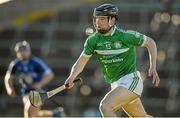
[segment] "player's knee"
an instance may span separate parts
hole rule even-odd
[[[37,117],[38,116],[38,112],[37,108],[36,108],[32,106],[31,105],[29,101],[27,101],[24,105],[24,115],[27,117]]]
[[[32,106],[30,106],[29,111],[29,115],[32,117],[38,117],[39,115],[39,110],[36,108]]]

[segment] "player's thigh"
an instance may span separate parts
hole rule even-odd
[[[130,116],[133,117],[148,117],[148,116],[144,108],[140,99],[141,98],[138,98],[133,101],[122,106],[124,111]]]
[[[27,115],[25,116],[38,116],[39,109],[32,106],[28,98],[28,96],[24,96],[23,98],[24,108],[24,112],[26,113],[23,113]]]
[[[117,88],[113,89],[105,95],[106,96],[102,99],[101,104],[106,105],[110,107],[112,107],[113,110],[118,108],[125,104],[126,104],[131,101],[137,98],[138,96],[138,95],[134,93],[123,87],[119,86],[120,87],[115,87]]]

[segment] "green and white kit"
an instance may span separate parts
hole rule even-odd
[[[132,78],[133,80],[139,78],[141,79],[140,75],[136,68],[136,47],[140,46],[144,46],[144,44],[146,40],[146,36],[135,31],[129,30],[126,31],[119,28],[118,29],[115,25],[113,32],[108,36],[104,36],[101,34],[97,32],[94,33],[88,37],[84,45],[83,55],[86,56],[92,56],[94,53],[102,69],[104,75],[105,81],[111,84],[111,85],[116,82],[121,81],[122,78],[129,74],[131,74],[135,72],[137,76],[137,78],[134,73]],[[135,81],[131,81],[134,82],[133,87],[133,89],[129,88],[131,86],[125,87],[132,91],[135,90],[136,86],[138,85],[138,81],[137,80]]]

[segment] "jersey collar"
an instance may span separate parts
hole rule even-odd
[[[109,36],[115,35],[114,34],[117,28],[116,25],[114,25],[113,30]],[[95,32],[99,34],[102,36],[104,36],[102,34],[97,31]]]
[[[116,28],[116,25],[114,25],[114,28],[110,35],[112,36],[115,32]]]

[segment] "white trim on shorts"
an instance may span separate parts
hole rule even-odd
[[[112,83],[111,84],[111,88],[113,89],[119,86],[126,88],[131,91],[139,95],[141,95],[143,90],[143,81],[142,79],[139,71],[137,71],[126,75],[122,77],[118,80]]]

